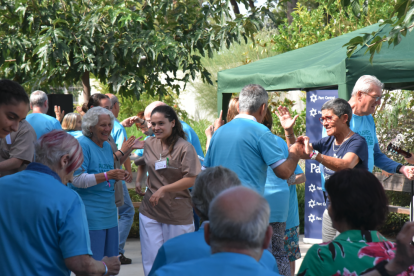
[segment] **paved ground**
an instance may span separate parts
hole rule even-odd
[[[140,243],[139,239],[128,239],[126,243],[126,247],[125,248],[126,252],[125,254],[127,257],[132,259],[132,264],[128,265],[122,265],[121,267],[120,276],[142,276],[144,275],[142,266],[141,255]],[[303,236],[302,234],[300,237],[300,247],[302,254],[302,258],[306,255],[307,250],[311,247],[311,244],[305,244],[302,242]],[[296,273],[297,273],[301,263],[302,259],[297,261],[296,262]]]

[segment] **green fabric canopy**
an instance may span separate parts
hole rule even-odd
[[[387,25],[380,27],[378,23],[365,28],[325,41],[238,67],[218,72],[218,112],[227,113],[227,106],[232,93],[239,93],[246,84],[259,84],[269,91],[294,90],[338,89],[339,97],[349,100],[354,84],[361,75],[374,75],[384,83],[386,89],[393,89],[414,87],[414,33],[408,32],[399,45],[388,47],[388,43],[384,43],[379,54],[375,54],[373,63],[369,63],[370,53],[365,54],[366,46],[361,47],[348,59],[346,55],[346,47],[341,47],[354,37],[381,29],[378,35],[382,37],[388,34],[391,27]]]

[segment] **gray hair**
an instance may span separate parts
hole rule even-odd
[[[208,212],[211,201],[221,192],[229,188],[242,185],[236,173],[231,170],[221,166],[204,169],[196,178],[195,183],[192,190],[192,201],[195,207],[200,213],[200,217],[204,220],[208,220]]]
[[[90,138],[92,136],[91,131],[90,129],[98,124],[99,120],[99,115],[109,115],[110,117],[111,122],[113,125],[115,117],[112,112],[104,108],[100,107],[93,107],[86,112],[82,119],[82,134],[85,136]]]
[[[257,111],[263,103],[267,106],[268,100],[268,94],[267,92],[262,86],[254,84],[249,84],[244,87],[240,93],[239,98],[239,111],[242,112],[248,112],[252,113]]]
[[[352,109],[350,105],[346,100],[339,98],[335,98],[324,103],[320,111],[325,110],[332,110],[332,111],[336,116],[340,117],[345,114],[349,115],[348,116],[348,119],[346,123],[347,123],[348,127],[350,126],[350,122],[352,118]]]
[[[30,98],[30,104],[33,106],[39,106],[39,107],[43,106],[46,101],[48,100],[47,94],[45,92],[38,90],[31,93]]]
[[[267,229],[269,225],[270,209],[268,202],[256,192],[246,187],[233,187],[226,190],[220,194],[211,202],[209,212],[210,244],[213,252],[219,252],[224,247],[229,247],[241,249],[260,250],[262,247]],[[245,198],[235,196],[232,200],[232,208],[226,208],[222,205],[224,200],[219,200],[226,194],[237,194],[235,192],[245,190],[252,195],[247,202]],[[249,209],[243,208],[238,209],[237,205],[241,206],[249,202]]]
[[[372,91],[371,86],[372,85],[374,85],[382,89],[383,89],[384,85],[379,79],[374,76],[370,75],[362,75],[357,81],[353,89],[351,97],[352,96],[356,96],[358,91],[361,91],[365,93],[368,93]]]
[[[111,101],[112,106],[116,105],[115,104],[115,103],[119,103],[119,102],[118,98],[114,95],[110,94],[112,95],[110,96],[109,97]]]

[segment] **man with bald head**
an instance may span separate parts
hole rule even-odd
[[[165,266],[155,272],[155,275],[159,276],[192,275],[196,276],[209,275],[236,275],[240,276],[249,275],[274,276],[278,274],[262,266],[259,262],[264,250],[268,247],[272,234],[272,229],[269,225],[270,208],[266,200],[256,192],[251,189],[239,186],[227,189],[221,193],[211,202],[208,214],[210,221],[204,225],[206,243],[210,245],[212,255],[206,258],[175,264]]]

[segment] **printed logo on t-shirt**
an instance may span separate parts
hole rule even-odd
[[[365,138],[365,139],[367,143],[367,145],[372,146],[374,145],[374,140],[372,134],[370,130],[363,130],[359,132],[357,132],[357,133]]]
[[[108,172],[108,171],[113,169],[113,165],[105,164],[99,164],[98,167],[99,168],[99,172]]]

